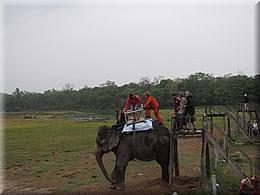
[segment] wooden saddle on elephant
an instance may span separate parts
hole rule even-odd
[[[144,112],[143,107],[140,107],[139,109],[131,111],[132,110],[129,110],[125,112],[124,113],[125,117],[126,125],[132,125],[137,123],[146,122],[146,120]]]

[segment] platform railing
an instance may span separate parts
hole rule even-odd
[[[209,141],[216,147],[219,152],[223,157],[231,166],[238,174],[241,178],[246,178],[247,176],[247,175],[241,168],[241,167],[230,158],[230,154],[227,152],[228,150],[225,151],[220,145],[208,129],[205,129],[205,135],[208,141]],[[249,163],[250,169],[250,176],[253,176],[256,171],[256,167],[257,167],[255,164],[247,154],[238,146],[237,145],[220,127],[216,125],[213,121],[209,120],[207,116],[205,116],[205,121],[207,124],[207,125],[204,126],[207,127],[209,123],[211,125],[213,125],[214,129],[218,131],[223,137],[223,138],[227,140],[228,143],[226,143],[227,146],[231,146],[235,148],[246,158]]]

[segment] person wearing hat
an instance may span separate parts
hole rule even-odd
[[[159,104],[155,98],[147,91],[143,94],[144,98],[145,96],[146,102],[143,107],[144,110],[146,110],[146,117],[148,118],[152,117],[151,116],[150,110],[154,110],[154,114],[158,121],[159,125],[162,125],[163,123],[163,122],[160,116],[159,111]]]
[[[187,128],[186,115],[186,109],[187,101],[184,95],[184,92],[182,91],[180,91],[178,92],[180,100],[180,105],[178,113],[178,117],[180,120],[181,125],[179,126],[182,127],[186,132]]]

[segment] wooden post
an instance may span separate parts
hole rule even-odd
[[[239,113],[238,112],[237,117],[236,121],[237,119],[236,128],[236,135],[235,133],[236,137],[237,135],[240,130],[240,124],[239,126],[240,122],[240,119],[239,121],[240,117]],[[234,133],[233,132],[233,136],[234,138]]]
[[[210,123],[210,132],[212,136],[213,134],[213,125],[214,124]],[[210,118],[211,122],[213,122],[213,117],[211,115]]]
[[[174,164],[175,176],[179,176],[180,175],[179,172],[179,167],[178,152],[178,142],[177,138],[173,138],[173,152]]]
[[[207,115],[204,115],[203,118],[203,124],[202,135],[202,139],[201,156],[201,161],[200,159],[201,167],[201,178],[202,182],[204,182],[206,178],[206,171],[205,158],[206,144],[207,140],[206,135],[208,132],[208,119]]]
[[[178,151],[178,141],[175,133],[176,131],[175,127],[176,119],[177,118],[172,117],[171,124],[170,139],[170,143],[169,160],[169,168],[168,166],[169,174],[169,183],[170,187],[173,181],[173,175],[178,176],[179,176],[179,168]]]
[[[171,128],[169,142],[169,164],[168,168],[169,174],[169,185],[170,187],[173,181],[173,156],[172,151],[173,151],[172,147],[173,143],[172,145],[173,133]]]
[[[225,115],[223,117],[223,126],[225,132],[226,129],[226,112]]]
[[[201,161],[200,159],[201,167],[201,180],[204,181],[206,177],[205,170],[205,139],[206,141],[205,132],[206,131],[205,128],[202,132],[202,140],[201,155]]]
[[[230,123],[230,119],[228,116],[228,135],[230,138],[230,128],[231,130]],[[227,144],[225,150],[225,151],[227,155],[227,158],[229,156],[228,151],[229,151],[227,147],[229,146]]]
[[[224,129],[224,133],[227,134],[227,131],[225,118],[227,111],[226,106],[225,109],[225,115],[223,117],[223,123]],[[227,140],[225,136],[223,139],[223,146],[222,147],[224,151],[226,150],[227,142]]]
[[[208,140],[206,143],[206,175],[209,180],[210,177],[210,162],[209,149]]]
[[[230,132],[231,127],[230,122],[230,118],[228,116],[228,122],[227,120],[228,124],[227,123],[228,126],[228,131]]]
[[[218,150],[214,145],[214,151],[215,157],[214,161],[215,159],[214,167],[216,171],[217,169],[219,158],[219,154]]]
[[[174,131],[174,127],[175,119],[173,116],[171,119],[170,139],[169,142],[169,169],[168,167],[169,173],[169,186],[171,186],[173,181],[173,170],[174,172],[173,168],[174,169],[173,165],[174,161],[173,162],[174,157],[173,152],[174,151],[173,147]]]
[[[239,125],[240,121],[239,123],[240,114],[239,114],[241,110],[242,112],[243,107],[242,109],[243,105],[241,104],[237,104],[238,106],[236,107],[238,107],[236,111],[237,111],[237,116],[236,114],[237,118],[236,120],[237,120],[236,126],[237,124],[236,130],[237,128],[237,132],[240,131],[240,126]],[[234,132],[232,132],[232,138],[234,138]]]
[[[231,134],[230,136],[230,126],[227,130],[227,134],[226,134],[230,139]],[[230,125],[230,120],[229,122],[229,127]]]
[[[217,195],[216,181],[216,175],[212,175],[211,180],[212,189],[212,193],[213,195]]]
[[[223,117],[223,124],[224,132],[227,132],[228,131],[226,127],[226,107],[225,110],[225,115]],[[227,142],[226,144],[227,141],[225,137],[224,136],[223,143],[223,150],[226,150],[226,148]]]
[[[242,112],[243,122],[244,120],[243,126],[245,130],[246,128],[246,124],[247,126],[246,121],[245,113],[246,111],[245,106],[243,106]]]

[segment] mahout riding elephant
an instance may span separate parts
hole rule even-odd
[[[161,186],[168,186],[169,180],[169,173],[168,169],[169,161],[169,146],[170,134],[169,130],[165,127],[157,125],[153,125],[153,129],[144,131],[139,131],[132,133],[121,133],[121,131],[117,131],[106,126],[101,126],[99,129],[96,140],[96,150],[95,154],[96,160],[106,179],[112,184],[111,187],[112,189],[125,190],[125,172],[128,165],[129,161],[136,159],[144,161],[148,161],[155,160],[160,165],[162,173],[161,182]],[[110,177],[105,168],[102,158],[103,154],[111,152],[110,151],[114,153],[116,157],[116,161],[114,169]]]

